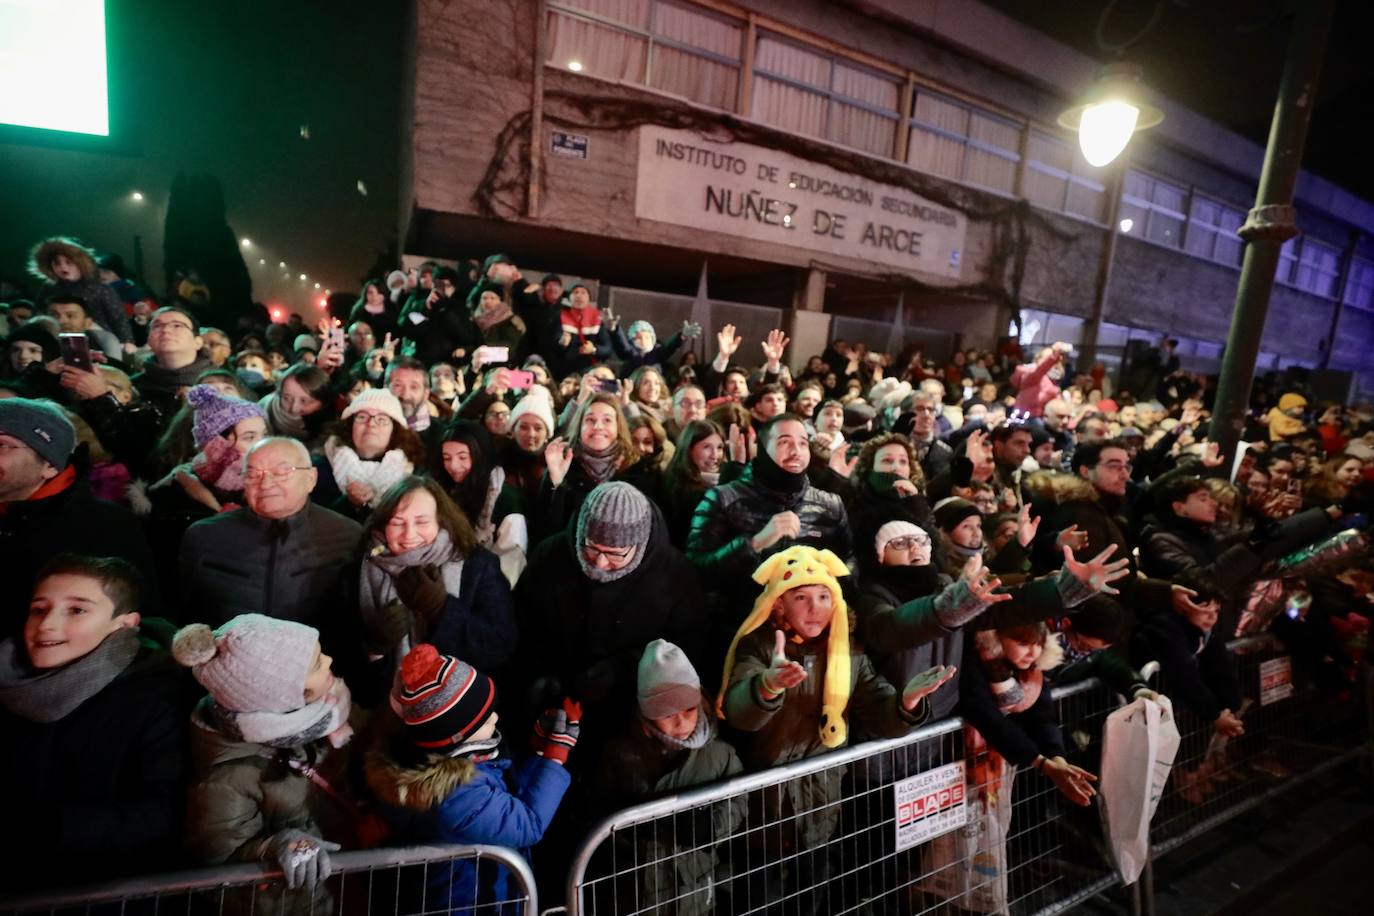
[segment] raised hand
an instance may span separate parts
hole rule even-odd
[[[958,670],[955,666],[940,665],[917,674],[904,686],[901,702],[904,709],[911,712],[923,698],[932,694],[953,677]]]
[[[1200,419],[1200,407],[1185,406],[1182,412],[1179,422],[1181,426],[1188,427],[1193,427],[1197,425]]]
[[[547,472],[552,486],[556,488],[563,482],[570,468],[573,458],[573,453],[571,448],[562,437],[556,437],[547,444],[544,451]]]
[[[857,455],[851,459],[846,459],[846,449],[832,450],[829,461],[830,469],[843,478],[848,479],[851,475],[859,460]]]
[[[686,340],[691,340],[700,336],[702,332],[702,326],[698,323],[690,321],[684,321],[681,331],[681,336]]]
[[[395,357],[397,342],[389,331],[385,336],[381,349],[386,360],[389,362],[393,361]]]
[[[800,520],[796,513],[789,511],[784,511],[771,517],[762,530],[753,537],[752,544],[756,551],[761,551],[773,546],[785,538],[797,538],[800,534]]]
[[[1017,536],[1019,544],[1024,548],[1029,546],[1036,536],[1041,519],[1037,516],[1033,518],[1030,514],[1030,505],[1027,503],[1022,505],[1018,517],[1018,523]]]
[[[607,305],[603,312],[604,319],[611,330],[616,330],[620,322],[620,316],[614,310],[613,306]]]
[[[728,440],[729,460],[741,464],[747,463],[749,459],[745,435],[738,424],[731,424],[728,433]]]
[[[800,684],[807,678],[806,668],[798,662],[789,660],[785,653],[785,636],[781,630],[775,630],[775,643],[769,666],[761,675],[761,691],[767,699],[771,699]]]
[[[995,467],[991,450],[988,444],[988,434],[986,430],[976,430],[968,436],[966,443],[966,456],[973,466],[972,479],[985,482],[992,477]]]
[[[717,334],[719,353],[727,362],[737,350],[741,342],[740,338],[736,334],[736,327],[732,324],[726,324]]]
[[[1221,466],[1224,462],[1219,443],[1209,441],[1205,443],[1200,459],[1202,464],[1206,468],[1215,468]]]
[[[981,604],[992,604],[1011,600],[1012,594],[997,591],[1003,584],[984,567],[981,555],[974,555],[965,563],[960,576],[966,583],[973,598]]]
[[[1107,548],[1089,561],[1079,562],[1074,558],[1072,550],[1067,546],[1063,547],[1065,569],[1083,584],[1103,594],[1114,595],[1119,594],[1118,590],[1111,587],[1110,583],[1130,575],[1129,558],[1108,562],[1109,558],[1116,552],[1117,544],[1110,544]]]
[[[761,345],[770,371],[776,371],[775,367],[779,365],[786,347],[790,341],[782,330],[774,329],[769,332],[765,341]]]
[[[1086,548],[1089,541],[1089,535],[1074,524],[1062,530],[1056,538],[1056,547],[1061,550],[1068,549],[1075,551]]]
[[[633,382],[629,379],[623,379],[620,383],[620,400],[623,409],[629,407],[633,390]]]

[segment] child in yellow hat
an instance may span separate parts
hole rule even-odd
[[[716,712],[736,728],[754,734],[741,750],[747,768],[763,768],[842,746],[847,742],[849,717],[860,717],[866,735],[899,737],[928,716],[923,699],[956,673],[953,666],[938,666],[915,676],[900,692],[875,672],[867,656],[851,647],[848,609],[838,580],[849,571],[834,552],[798,545],[772,555],[759,566],[752,578],[765,588],[733,639],[726,660]]]

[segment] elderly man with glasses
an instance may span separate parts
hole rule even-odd
[[[303,623],[318,629],[325,652],[341,660],[349,658],[351,645],[346,608],[354,606],[347,585],[357,580],[355,551],[363,533],[358,523],[309,501],[318,477],[305,447],[295,439],[271,437],[259,441],[244,458],[245,506],[192,524],[183,538],[178,566],[184,622],[199,621],[215,627],[242,613],[257,613]]]
[[[126,406],[116,400],[103,374],[68,365],[63,370],[61,384],[77,403],[77,411],[91,426],[103,445],[138,478],[152,478],[156,472],[153,450],[159,438],[181,405],[184,392],[195,384],[202,373],[215,367],[203,350],[205,341],[200,335],[196,318],[178,306],[166,306],[155,311],[149,324],[148,347],[153,353],[141,372],[131,378],[140,396],[136,403]]]

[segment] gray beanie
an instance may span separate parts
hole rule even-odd
[[[575,549],[584,573],[594,581],[607,582],[622,578],[635,570],[642,561],[652,528],[652,508],[647,498],[635,487],[625,482],[613,481],[598,485],[587,496],[580,510],[577,523]],[[589,541],[608,548],[636,547],[634,557],[624,568],[613,570],[602,570],[587,562],[584,547]]]
[[[42,459],[59,471],[66,468],[76,444],[76,432],[74,426],[55,402],[45,399],[8,398],[0,400],[0,433],[11,436],[30,448]]]
[[[213,631],[204,624],[192,624],[181,629],[173,639],[172,654],[181,665],[191,667],[196,679],[222,708],[243,713],[260,712],[285,713],[304,707],[305,681],[310,672],[318,639],[318,630],[303,624],[256,614],[244,614],[234,618]]]
[[[662,639],[657,639],[647,645],[638,665],[637,674],[637,693],[640,712],[646,719],[660,719],[700,706],[702,699],[700,681],[694,667],[679,647]]]

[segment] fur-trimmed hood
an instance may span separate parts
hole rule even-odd
[[[412,767],[405,766],[397,761],[383,748],[374,748],[365,755],[364,774],[368,786],[376,798],[388,804],[420,812],[428,811],[439,806],[459,788],[471,781],[477,775],[477,765],[470,758],[430,755],[422,764]]]
[[[1099,498],[1095,487],[1088,481],[1075,475],[1063,472],[1041,470],[1028,475],[1023,482],[1032,502],[1039,505],[1061,505],[1077,502],[1097,502]]]
[[[28,265],[29,273],[37,279],[59,282],[52,270],[52,262],[58,254],[65,255],[79,266],[83,279],[92,279],[98,276],[97,264],[93,252],[74,239],[63,237],[53,237],[40,242],[31,250]]]
[[[1060,665],[1064,658],[1064,649],[1058,638],[1051,631],[1044,642],[1042,651],[1035,664],[1035,668],[1043,672],[1052,670]],[[995,661],[1003,658],[1003,651],[995,630],[983,630],[977,632],[974,637],[976,647],[981,657],[986,661]]]

